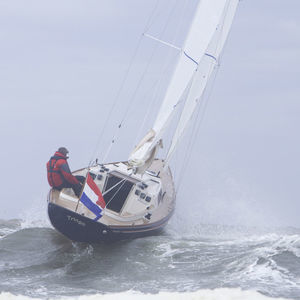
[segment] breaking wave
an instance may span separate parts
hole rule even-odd
[[[176,293],[178,292],[160,292],[156,294],[145,294],[129,291],[123,293],[107,294],[83,295],[83,296],[68,298],[70,297],[58,298],[49,298],[52,299],[60,300],[62,299],[67,300],[71,299],[78,300],[114,300],[118,299],[127,300],[169,300],[191,300],[189,299],[198,300],[231,300],[263,300],[274,299],[253,291],[245,291],[238,289],[220,288],[222,289],[208,290],[201,290],[194,292]],[[0,293],[0,300],[28,300],[33,298],[25,296],[17,296],[10,293]],[[277,298],[277,300],[282,300],[287,298]]]
[[[46,218],[28,212],[26,219],[0,220],[0,251],[1,255],[0,268],[0,299],[25,299],[29,297],[48,299],[63,297],[75,299],[142,299],[210,299],[266,299],[270,297],[294,299],[300,299],[300,230],[291,228],[268,229],[213,225],[195,225],[192,232],[175,226],[171,223],[162,235],[129,241],[123,241],[112,244],[91,245],[71,242],[53,229]]]

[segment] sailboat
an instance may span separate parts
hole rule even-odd
[[[99,213],[92,208],[99,202],[95,201],[88,206],[81,197],[77,198],[71,189],[64,189],[60,191],[52,188],[48,195],[48,215],[53,226],[65,236],[74,241],[93,243],[116,240],[136,238],[159,233],[167,223],[175,210],[176,189],[172,176],[170,165],[170,160],[185,132],[196,109],[199,105],[212,74],[219,63],[219,59],[231,26],[239,0],[201,0],[198,4],[191,24],[182,47],[174,45],[149,34],[143,34],[147,38],[152,39],[154,43],[161,43],[178,51],[178,57],[164,97],[154,123],[152,127],[134,149],[126,161],[96,164],[76,171],[72,175],[80,175],[89,178],[85,184],[85,188],[91,180],[99,191],[104,203],[100,208]],[[165,137],[169,133],[174,116],[178,114],[179,109],[179,117],[173,130],[171,143],[165,158],[159,158],[159,152]],[[184,99],[184,105],[178,105]]]

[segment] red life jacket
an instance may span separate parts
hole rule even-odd
[[[64,180],[64,178],[61,171],[61,165],[66,164],[67,164],[66,157],[62,154],[59,152],[57,152],[52,156],[47,164],[47,176],[49,184],[52,187],[58,187],[63,184]]]

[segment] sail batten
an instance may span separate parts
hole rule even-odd
[[[195,101],[195,97],[200,97],[204,90],[214,65],[218,62],[218,57],[223,47],[231,24],[228,20],[232,20],[238,0],[201,0],[198,5],[195,15],[183,46],[179,54],[178,61],[169,84],[163,101],[153,126],[153,131],[155,134],[151,140],[146,142],[136,151],[131,154],[129,161],[133,165],[141,165],[147,161],[157,146],[171,120],[178,103],[188,86],[190,90],[179,122],[173,140],[171,147],[172,153],[185,128],[188,120],[191,116],[196,106]],[[221,26],[226,34],[220,34]],[[226,21],[224,18],[225,14],[227,17]],[[200,79],[203,75],[203,80]]]
[[[154,130],[158,132],[162,130],[169,116],[172,112],[174,106],[183,93],[195,70],[199,62],[204,54],[213,35],[219,23],[220,18],[223,12],[227,0],[201,0],[199,3],[191,26],[178,61],[177,65],[168,88],[163,102],[157,116],[154,126]]]

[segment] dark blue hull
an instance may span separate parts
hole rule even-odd
[[[160,221],[150,224],[131,226],[107,226],[93,220],[50,202],[48,202],[48,212],[49,218],[54,228],[71,240],[73,241],[91,243],[97,243],[105,241],[113,241],[136,238],[158,234],[166,224],[172,214],[171,213]]]

